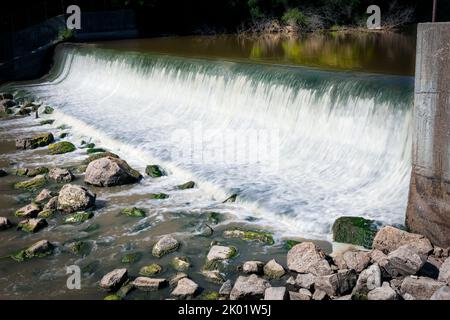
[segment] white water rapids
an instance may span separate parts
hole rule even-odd
[[[49,76],[31,84],[16,86],[24,89],[57,109],[59,117],[81,135],[95,134],[108,147],[127,148],[127,161],[132,157],[154,160],[173,175],[182,174],[198,182],[200,189],[210,195],[210,203],[217,202],[234,193],[239,194],[239,204],[232,209],[235,217],[253,215],[259,224],[272,227],[277,234],[329,240],[332,223],[340,216],[361,216],[387,223],[403,223],[410,175],[412,83],[410,78],[332,72],[265,65],[201,60],[120,52],[83,46],[66,46],[58,48],[55,65]],[[187,192],[176,206],[188,208],[198,206]]]

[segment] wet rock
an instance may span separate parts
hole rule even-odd
[[[152,177],[153,178],[157,178],[162,176],[165,175],[163,170],[157,165],[148,165],[145,170],[146,174]]]
[[[137,262],[142,258],[143,254],[140,252],[132,252],[134,253],[129,253],[122,257],[121,262],[127,264],[133,264]]]
[[[187,257],[174,257],[171,263],[172,267],[177,271],[187,271],[190,267],[190,263]]]
[[[153,193],[149,194],[149,199],[151,199],[160,200],[169,198],[169,195],[164,193]]]
[[[55,210],[57,209],[58,201],[58,196],[54,196],[44,205],[43,210]]]
[[[264,270],[264,274],[269,278],[274,279],[278,279],[280,278],[286,273],[283,267],[278,263],[277,263],[275,259],[271,259],[264,267],[263,270]]]
[[[191,181],[187,182],[183,184],[176,186],[176,189],[182,190],[191,189],[195,187],[195,183],[196,182]]]
[[[325,258],[325,254],[311,242],[305,242],[295,246],[288,252],[287,257],[287,267],[291,270],[300,273],[310,273],[317,276],[320,276],[332,274],[331,268],[328,262]]]
[[[221,284],[225,282],[225,279],[223,275],[217,270],[203,270],[201,273],[207,280],[214,283]]]
[[[384,266],[385,270],[392,276],[390,277],[395,277],[400,275],[404,276],[416,274],[420,270],[426,261],[417,253],[416,248],[409,245],[404,245],[389,253],[387,257],[387,262]]]
[[[233,247],[214,245],[216,246],[212,246],[207,256],[207,261],[209,262],[217,260],[225,260],[233,257],[236,253],[236,249]]]
[[[435,293],[431,296],[430,300],[450,300],[450,287],[448,286],[444,286],[435,291]]]
[[[75,179],[74,178],[73,174],[67,169],[55,168],[50,169],[50,170],[48,174],[48,178],[58,183],[68,183]]]
[[[223,203],[232,203],[236,202],[238,196],[237,194],[233,194],[223,201]]]
[[[8,175],[8,174],[5,170],[1,169],[0,170],[0,177],[4,177]]]
[[[265,244],[270,245],[274,244],[273,235],[267,232],[251,230],[247,230],[236,228],[236,229],[224,231],[223,236],[226,238],[236,238],[247,241],[256,241]]]
[[[310,274],[298,274],[296,278],[295,279],[295,283],[298,287],[308,289],[308,290],[312,288],[314,284],[315,280],[316,277],[314,275]]]
[[[219,290],[219,294],[223,296],[227,296],[230,295],[233,285],[231,281],[232,280],[228,280],[224,282]]]
[[[203,292],[201,296],[198,298],[201,300],[213,301],[214,300],[220,300],[220,296],[218,292],[214,291],[209,291],[207,292]]]
[[[285,287],[269,287],[265,290],[264,295],[264,300],[287,300],[289,296],[288,292]]]
[[[68,243],[66,246],[69,251],[73,254],[78,255],[85,256],[89,254],[91,247],[87,242],[83,241],[73,241],[75,242]]]
[[[165,279],[154,278],[144,277],[138,277],[132,282],[135,288],[136,288],[143,291],[156,291],[163,287],[166,283]]]
[[[106,157],[90,162],[86,170],[84,179],[85,183],[102,187],[108,187],[129,184],[138,182],[142,177],[140,173],[130,167],[126,161],[111,157]]]
[[[177,250],[179,246],[180,245],[178,241],[170,235],[165,235],[157,241],[157,242],[153,247],[152,252],[153,256],[160,257],[167,254]]]
[[[100,282],[100,287],[107,290],[114,290],[120,287],[128,278],[128,274],[127,269],[123,268],[121,269],[116,269],[110,272],[103,277]]]
[[[48,225],[46,220],[41,218],[30,218],[32,219],[28,219],[21,221],[18,225],[18,229],[22,230],[26,232],[33,233],[37,232]]]
[[[26,175],[29,177],[35,177],[35,176],[47,174],[49,171],[50,170],[46,167],[37,167],[35,168],[27,169],[27,171]]]
[[[40,125],[50,125],[54,123],[56,121],[53,119],[48,119],[40,121]]]
[[[92,218],[95,215],[91,212],[87,212],[81,211],[82,212],[78,212],[71,214],[70,214],[64,218],[64,223],[67,224],[80,224]]]
[[[18,209],[15,213],[16,217],[32,218],[36,218],[39,212],[41,211],[38,205],[33,203]]]
[[[57,209],[66,213],[70,213],[74,212],[81,211],[91,208],[95,205],[96,195],[87,189],[78,185],[71,184],[67,184],[62,187],[59,193],[57,207]]]
[[[429,278],[424,277],[408,276],[403,281],[400,290],[402,296],[404,297],[405,293],[411,295],[414,299],[421,300],[426,300],[430,299],[433,294],[439,289],[444,286],[446,286],[444,282],[439,281]]]
[[[44,189],[36,196],[35,201],[37,203],[44,203],[49,200],[53,197],[54,197],[54,193],[51,191],[47,189]]]
[[[162,268],[161,266],[155,263],[154,263],[147,266],[142,267],[139,272],[140,275],[145,276],[147,277],[157,275],[155,274],[161,273],[163,269]]]
[[[176,287],[176,286],[178,283],[178,281],[184,278],[186,278],[188,277],[186,273],[180,272],[177,273],[177,274],[170,279],[169,280],[169,286],[172,288]]]
[[[43,175],[38,175],[38,176],[26,181],[16,183],[14,186],[17,189],[23,189],[27,190],[32,191],[36,190],[44,186],[47,182],[46,177]]]
[[[270,283],[266,280],[261,278],[254,274],[247,277],[243,276],[239,276],[236,281],[230,294],[230,300],[251,300],[262,299],[267,288],[270,287]]]
[[[333,240],[337,242],[354,244],[362,246],[371,249],[373,240],[377,231],[377,227],[374,221],[365,219],[361,217],[339,217],[334,223],[332,228],[333,234]]]
[[[446,282],[449,286],[450,284],[450,258],[447,258],[441,266],[439,270],[439,275],[438,280],[444,282]]]
[[[431,243],[428,239],[421,235],[407,232],[390,226],[386,226],[381,229],[376,235],[374,239],[373,246],[374,248],[382,251],[387,254],[395,250],[404,245],[410,245],[415,248],[420,255],[427,255],[434,249]]]
[[[357,301],[361,297],[365,297],[369,291],[371,291],[381,286],[381,280],[382,276],[380,268],[377,264],[374,264],[365,270],[361,272],[357,280],[355,288],[353,290],[353,295],[357,296]]]
[[[89,154],[102,153],[106,152],[106,150],[102,148],[89,148],[85,151]]]
[[[108,301],[115,301],[122,300],[122,297],[116,294],[114,294],[106,296],[103,300]]]
[[[109,157],[118,159],[121,158],[117,155],[113,153],[109,152],[106,152],[102,153],[98,153],[90,155],[88,158],[83,161],[83,164],[87,165],[96,160]]]
[[[374,289],[368,293],[367,298],[369,300],[397,300],[398,296],[395,290],[392,289],[388,282],[384,282],[381,287],[378,287]]]
[[[243,264],[243,272],[247,274],[253,274],[251,273],[257,274],[261,274],[263,273],[264,263],[260,261],[248,261]]]
[[[37,216],[39,218],[48,219],[52,217],[55,213],[55,210],[44,210],[40,212],[39,213]]]
[[[55,109],[49,106],[45,106],[42,112],[45,114],[52,114],[54,110]]]
[[[22,250],[11,256],[11,258],[19,262],[30,259],[35,258],[42,258],[47,256],[53,253],[54,246],[47,240],[40,240],[32,245],[26,249]]]
[[[4,230],[8,229],[12,227],[12,225],[9,220],[5,217],[0,217],[0,230]]]
[[[321,276],[316,277],[315,284],[315,289],[321,290],[325,292],[330,296],[335,296],[345,294],[351,291],[354,287],[357,281],[357,273],[353,270],[339,270],[338,273],[329,275]]]
[[[313,300],[320,301],[327,299],[327,297],[328,297],[326,292],[322,290],[318,289],[316,289],[312,297]]]
[[[130,208],[126,208],[121,211],[121,213],[129,217],[134,217],[141,218],[146,216],[145,212],[143,209],[135,208],[137,207],[134,207]]]
[[[199,288],[199,287],[195,282],[188,278],[182,278],[182,279],[178,281],[176,288],[172,291],[171,295],[178,297],[183,299],[195,296]]]
[[[43,147],[49,145],[54,142],[54,137],[52,133],[44,133],[42,134],[37,135],[30,137],[25,137],[19,138],[15,140],[15,144],[17,149],[35,149],[39,147]]]
[[[0,100],[13,100],[14,98],[13,94],[9,93],[0,93]]]
[[[312,299],[312,294],[309,290],[302,288],[297,292],[289,292],[290,301],[291,300],[296,300],[307,301]]]
[[[341,269],[352,269],[359,273],[365,269],[369,265],[370,261],[370,252],[360,251],[349,250],[333,259],[337,266]]]
[[[48,148],[50,154],[53,155],[63,154],[72,152],[76,150],[76,147],[71,143],[67,141],[63,141],[59,142],[49,145]]]

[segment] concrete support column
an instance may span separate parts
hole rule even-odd
[[[425,235],[435,244],[445,248],[450,246],[450,23],[426,23],[418,25],[415,88],[415,100],[414,107],[412,172],[406,221],[407,227],[412,231]]]

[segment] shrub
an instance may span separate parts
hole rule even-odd
[[[283,23],[287,24],[288,25],[302,27],[306,27],[308,24],[308,19],[299,9],[295,8],[293,9],[288,9],[283,15],[281,19]]]

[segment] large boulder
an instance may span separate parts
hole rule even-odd
[[[436,291],[431,297],[430,300],[450,300],[450,287],[448,286],[444,286],[437,290]]]
[[[329,275],[320,276],[316,277],[315,282],[315,288],[322,291],[326,292],[330,296],[336,296],[348,293],[353,289],[357,281],[357,273],[353,270],[339,270],[338,273]]]
[[[430,299],[433,294],[439,289],[447,285],[443,282],[432,279],[431,278],[423,277],[407,276],[403,281],[400,288],[401,295],[403,296],[407,294],[418,300],[426,300]]]
[[[38,205],[34,203],[32,203],[19,209],[15,212],[16,217],[31,218],[35,218],[38,214],[40,211],[40,209]]]
[[[261,274],[263,271],[264,263],[260,261],[246,261],[243,265],[243,267],[242,268],[244,273],[249,274],[253,274],[251,273],[257,274]]]
[[[423,256],[418,254],[416,248],[409,245],[404,245],[393,251],[388,254],[387,258],[387,262],[384,266],[384,269],[389,273],[391,277],[403,276],[412,275],[416,274],[422,267],[426,261]]]
[[[91,208],[95,205],[96,195],[87,189],[81,186],[72,184],[67,184],[62,187],[59,193],[58,198],[57,209],[66,213],[71,213],[85,210]]]
[[[167,283],[165,279],[156,278],[142,277],[137,277],[133,282],[134,287],[140,290],[145,291],[156,291],[163,287],[166,283]]]
[[[341,269],[352,269],[359,273],[367,267],[370,262],[370,253],[365,251],[349,250],[337,256],[333,259],[338,267]]]
[[[76,149],[75,145],[70,142],[66,141],[62,141],[49,145],[48,148],[49,152],[51,155],[55,155],[69,153],[75,151]]]
[[[287,300],[289,296],[288,292],[285,287],[268,287],[265,291],[264,296],[264,300]]]
[[[178,241],[170,235],[165,235],[158,240],[153,247],[152,252],[153,256],[160,257],[167,254],[177,250],[179,246],[180,245]]]
[[[382,276],[380,268],[377,264],[373,264],[368,268],[360,273],[357,281],[352,293],[358,299],[361,297],[365,297],[369,291],[373,290],[381,286]]]
[[[140,173],[130,167],[126,161],[116,158],[110,157],[106,157],[90,162],[86,170],[84,181],[89,184],[102,187],[122,185],[138,182],[142,177]]]
[[[67,183],[71,182],[74,178],[73,174],[67,169],[57,168],[53,168],[49,170],[48,174],[48,178],[58,183]]]
[[[314,275],[310,274],[298,274],[296,278],[295,279],[295,283],[298,287],[310,290],[314,284],[315,282],[316,277]]]
[[[178,281],[176,288],[172,291],[171,295],[181,298],[186,298],[194,296],[197,292],[199,288],[199,287],[195,282],[190,279],[186,277],[184,277]]]
[[[25,231],[25,232],[34,233],[47,226],[48,225],[45,219],[39,218],[32,218],[21,221],[18,225],[18,229]]]
[[[362,246],[367,248],[371,248],[373,240],[377,231],[377,226],[374,221],[365,219],[361,217],[339,217],[334,223],[332,228],[333,234],[333,240],[337,242],[348,243],[357,245]]]
[[[247,277],[243,276],[239,276],[236,281],[230,294],[230,300],[252,300],[263,299],[264,295],[266,289],[272,285],[266,280],[257,276],[257,275],[253,274]]]
[[[444,282],[446,282],[449,286],[450,284],[450,257],[448,258],[447,258],[441,266],[439,270],[439,275],[438,280]]]
[[[123,268],[124,269],[116,269],[110,272],[103,277],[100,282],[100,287],[107,290],[113,290],[118,288],[127,280],[128,276],[128,274],[127,269]]]
[[[47,256],[53,253],[54,247],[54,245],[47,240],[40,240],[29,247],[25,249],[18,252],[11,256],[12,259],[19,262],[34,258],[42,258]]]
[[[287,267],[291,270],[300,273],[310,273],[317,276],[321,276],[328,275],[332,274],[332,270],[327,260],[325,255],[314,243],[310,242],[306,242],[295,245],[288,253],[287,256]]]
[[[381,229],[376,235],[373,242],[373,248],[380,250],[387,254],[395,250],[404,245],[410,245],[416,248],[418,253],[422,255],[426,255],[433,251],[433,247],[431,243],[428,239],[421,235],[407,232],[390,226],[386,226]]]
[[[278,279],[280,278],[286,273],[283,267],[274,259],[272,259],[263,268],[265,276],[271,279]]]
[[[369,300],[397,300],[398,296],[395,290],[391,288],[391,287],[388,282],[384,282],[383,285],[374,289],[368,293],[367,298]]]
[[[210,250],[207,255],[207,261],[209,262],[217,260],[225,260],[233,257],[236,253],[236,249],[233,247],[215,245],[210,248]]]
[[[15,142],[17,150],[18,149],[35,149],[39,147],[43,147],[49,145],[54,142],[54,137],[52,133],[43,133],[41,134],[36,135],[29,137],[25,137],[17,138]]]

